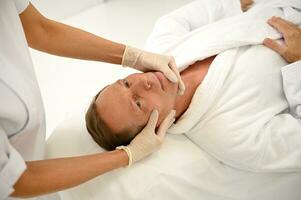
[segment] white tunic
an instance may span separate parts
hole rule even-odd
[[[40,92],[34,71],[27,43],[19,16],[20,13],[24,11],[29,4],[28,0],[1,0],[0,3],[0,199],[6,199],[13,191],[13,186],[23,172],[26,168],[25,161],[42,159],[44,155],[45,137],[45,123],[44,112]]]
[[[301,23],[301,2],[297,0],[275,1],[257,4],[246,13],[241,13],[239,1],[233,0],[215,0],[209,1],[201,0],[194,2],[163,17],[156,23],[155,28],[148,41],[146,46],[148,50],[174,55],[180,70],[185,69],[188,65],[213,55],[219,54],[213,62],[203,82],[197,89],[189,107],[175,125],[170,128],[169,133],[185,133],[187,137],[201,148],[220,161],[233,167],[245,170],[259,172],[274,172],[301,171],[301,125],[295,117],[300,116],[300,80],[300,72],[296,73],[298,67],[289,67],[282,57],[273,51],[263,46],[262,41],[267,37],[280,40],[281,35],[266,23],[271,16],[278,16],[286,18],[296,23]],[[284,73],[284,91],[281,76],[281,69]],[[293,65],[298,66],[298,62]]]

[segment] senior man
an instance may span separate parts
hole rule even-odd
[[[219,1],[211,1],[209,5],[206,1],[196,1],[159,19],[148,42],[148,48],[158,52],[172,52],[182,70],[183,79],[185,71],[193,68],[192,64],[197,64],[215,55],[205,68],[210,68],[202,83],[194,93],[193,97],[189,106],[182,116],[183,110],[178,109],[180,100],[175,99],[173,88],[168,86],[167,81],[156,81],[156,76],[161,80],[160,73],[138,75],[132,75],[111,85],[97,95],[87,114],[87,127],[93,137],[99,144],[108,149],[125,142],[121,136],[127,135],[129,127],[139,130],[145,122],[142,113],[149,115],[149,109],[156,105],[160,107],[159,111],[163,113],[169,109],[176,108],[178,121],[168,132],[173,133],[184,133],[194,142],[218,159],[231,166],[258,172],[287,171],[300,170],[300,161],[294,149],[298,152],[300,145],[300,125],[293,117],[298,118],[298,103],[298,91],[289,91],[299,85],[301,80],[296,77],[299,69],[285,70],[292,67],[286,63],[280,56],[262,45],[264,38],[268,36],[274,39],[281,39],[281,35],[267,25],[266,21],[273,15],[282,16],[299,16],[298,9],[294,10],[294,15],[272,5],[260,4],[249,12],[245,14],[240,14],[236,2],[232,0],[233,6],[229,8],[230,0],[221,5]],[[113,117],[126,119],[139,118],[139,120],[130,120],[127,127],[112,123]],[[129,101],[113,102],[109,100],[115,90],[124,98],[128,97]],[[123,109],[118,115],[107,117],[113,113],[117,113],[111,110],[121,105]],[[295,5],[286,0],[285,8],[299,6],[297,0]],[[193,83],[186,81],[187,91],[193,88]],[[286,86],[282,89],[281,71]],[[133,102],[128,106],[135,111],[126,110],[127,102]],[[115,140],[108,139],[107,135],[119,137]],[[199,79],[203,75],[199,72],[195,72]],[[91,120],[99,118],[103,126],[99,125],[97,120]],[[238,14],[229,18],[236,10]],[[292,115],[287,114],[289,108]],[[297,96],[297,101],[291,102]],[[171,94],[167,97],[164,92]],[[189,77],[188,81],[195,80]],[[286,101],[283,90],[287,96]],[[114,103],[115,106],[107,106]],[[137,95],[126,95],[132,93]],[[297,107],[296,111],[291,109]],[[290,148],[285,147],[290,144]]]

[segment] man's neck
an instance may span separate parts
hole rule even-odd
[[[214,59],[215,55],[204,60],[195,62],[195,63],[191,65],[183,71],[181,73],[181,77],[186,87],[185,93],[182,96],[178,96],[176,100],[175,108],[176,112],[176,118],[178,118],[186,111],[190,104],[193,96],[197,88],[202,82],[208,71],[209,67]]]

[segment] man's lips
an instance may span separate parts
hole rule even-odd
[[[155,76],[158,80],[160,84],[162,90],[165,91],[164,88],[164,84],[162,83],[164,82],[163,79],[162,75],[163,77],[162,73],[158,72],[155,72],[154,74]]]

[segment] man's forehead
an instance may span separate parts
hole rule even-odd
[[[111,84],[110,84],[104,87],[101,91],[97,97],[96,101],[102,96],[104,95],[102,94],[106,94],[108,90],[111,91],[109,90],[113,87],[111,86],[115,83]]]
[[[117,99],[121,99],[122,97],[120,88],[116,87],[117,85],[117,80],[115,83],[108,85],[102,89],[101,93],[98,95],[95,101],[97,102],[95,103],[101,102],[102,105],[102,101],[107,102],[107,100],[111,101]]]
[[[119,89],[115,82],[114,84],[108,86],[101,92],[96,100],[96,105],[97,113],[102,116],[102,118],[109,127],[117,132],[132,125],[133,118],[132,113],[130,109],[130,104],[129,106],[128,100],[124,95],[120,88]]]

